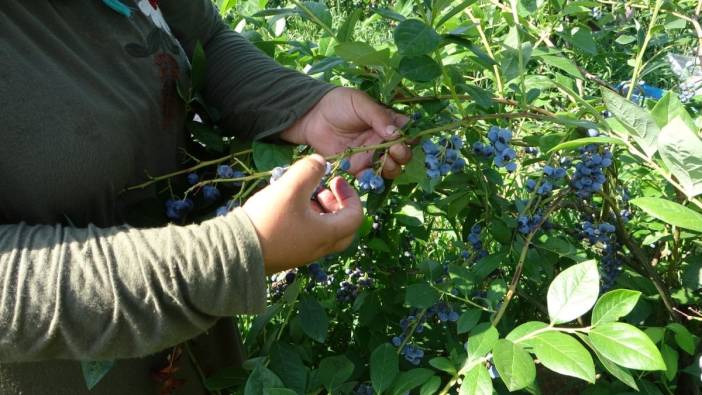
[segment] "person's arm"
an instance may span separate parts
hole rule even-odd
[[[105,360],[148,355],[188,339],[208,329],[219,317],[260,312],[265,306],[266,288],[263,259],[255,228],[241,208],[227,215],[209,220],[199,225],[138,229],[126,226],[106,228],[89,227],[85,228],[23,224],[0,225],[0,362],[9,362],[51,359]]]
[[[202,43],[206,57],[206,84],[204,93],[206,102],[219,110],[222,116],[220,124],[224,129],[244,138],[262,138],[272,136],[288,128],[308,111],[327,93],[336,87],[280,65],[223,23],[211,0],[161,0],[159,4],[165,19],[190,57],[197,42]]]

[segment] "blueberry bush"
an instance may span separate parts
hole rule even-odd
[[[299,269],[271,276],[268,309],[260,316],[239,318],[249,358],[243,368],[228,368],[203,379],[209,389],[218,393],[271,394],[486,394],[516,392],[536,394],[692,394],[699,393],[701,372],[702,292],[702,95],[702,31],[699,20],[702,2],[687,0],[592,1],[588,0],[346,0],[314,1],[219,0],[217,4],[229,24],[279,63],[335,84],[359,88],[383,103],[411,117],[399,139],[413,143],[413,158],[396,181],[384,180],[379,174],[383,152],[391,143],[352,148],[328,158],[327,176],[348,175],[350,154],[375,149],[375,166],[357,175],[355,181],[366,206],[366,219],[351,249]],[[178,173],[154,177],[148,182],[169,185],[164,211],[171,220],[181,223],[227,213],[259,188],[281,177],[287,166],[310,149],[263,142],[250,144],[225,135],[215,126],[218,114],[198,97],[205,56],[200,48],[194,53],[192,86],[179,88],[184,99],[197,116],[189,126],[193,137],[190,165]]]

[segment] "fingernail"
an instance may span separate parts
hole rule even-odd
[[[309,156],[310,159],[315,161],[319,163],[321,165],[326,167],[326,160],[321,155],[317,154],[313,154]]]
[[[354,190],[345,179],[341,178],[340,177],[338,182],[337,180],[337,194],[340,199],[341,200],[345,200],[352,197],[353,196],[355,192]]]
[[[388,138],[395,137],[398,129],[396,126],[392,125],[389,125],[385,127],[386,135]]]

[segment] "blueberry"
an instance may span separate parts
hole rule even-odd
[[[351,166],[349,159],[342,159],[339,165],[340,170],[347,172],[350,170]]]
[[[197,173],[191,173],[187,175],[187,178],[186,178],[189,185],[194,185],[198,183],[199,181],[199,177]]]
[[[219,190],[215,186],[211,185],[205,185],[202,190],[204,200],[208,202],[211,202],[217,200],[221,195]]]
[[[185,199],[179,200],[169,199],[166,203],[166,214],[169,219],[175,220],[179,220],[183,218],[186,214],[192,210],[194,206],[193,202],[189,199]]]
[[[228,165],[219,165],[217,168],[217,176],[221,178],[229,179],[230,178],[234,178],[235,173],[232,167]]]

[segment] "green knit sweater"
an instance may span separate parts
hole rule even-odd
[[[96,0],[4,0],[0,5],[0,394],[156,394],[160,385],[150,377],[153,370],[165,366],[164,350],[209,330],[195,341],[192,349],[207,373],[241,360],[240,341],[231,319],[221,319],[240,313],[256,313],[265,307],[265,284],[262,257],[254,229],[241,209],[197,225],[141,227],[130,219],[130,212],[155,196],[155,188],[120,193],[125,187],[145,181],[145,174],[163,174],[177,169],[179,148],[184,142],[185,110],[176,92],[176,84],[188,75],[188,57],[197,41],[203,43],[207,59],[205,99],[222,114],[222,128],[245,139],[271,136],[292,124],[333,87],[278,65],[224,25],[210,0],[124,1],[136,11],[128,19]],[[118,360],[110,373],[89,393],[84,385],[79,360]],[[183,356],[176,377],[187,381],[176,394],[200,394],[204,392],[187,357]]]

